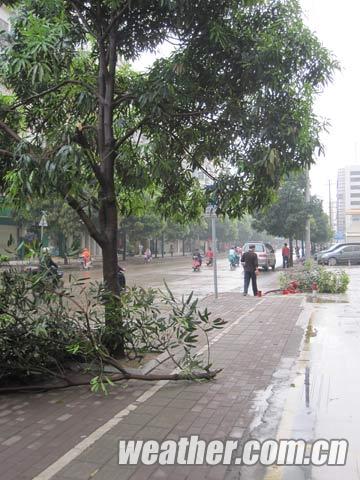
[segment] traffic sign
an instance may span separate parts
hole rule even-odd
[[[39,226],[42,227],[48,227],[47,219],[46,218],[45,214],[43,214],[39,223]]]

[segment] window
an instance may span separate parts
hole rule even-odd
[[[344,247],[344,248],[339,251],[342,251],[344,253],[349,253],[353,251],[354,247],[352,246],[347,246],[349,247]]]
[[[360,175],[360,171],[351,171],[350,174],[350,176],[356,175]]]
[[[351,205],[356,206],[356,205],[360,205],[360,201],[351,201]]]
[[[360,177],[354,177],[350,179],[350,181],[351,183],[356,182],[360,182]]]
[[[255,252],[264,252],[264,248],[263,244],[255,244],[255,243],[253,244],[249,243],[245,245],[244,250],[246,253],[249,249],[250,244],[251,245],[255,245]]]
[[[351,218],[352,222],[356,222],[360,221],[360,216],[352,216]]]
[[[360,185],[351,185],[351,190],[356,190],[360,189]]]
[[[353,198],[359,198],[360,197],[360,193],[351,193],[350,197]]]

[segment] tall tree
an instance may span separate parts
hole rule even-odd
[[[321,244],[329,242],[333,237],[333,232],[330,224],[328,215],[324,212],[323,207],[322,201],[315,196],[311,196],[311,206],[310,204],[311,215],[310,219],[311,223],[311,240],[312,244]]]
[[[325,242],[329,240],[330,230],[327,215],[323,212],[322,202],[316,196],[312,196],[309,203],[306,202],[305,194],[306,182],[306,175],[302,173],[298,174],[293,174],[284,181],[272,203],[263,210],[258,212],[253,222],[253,226],[259,231],[266,231],[273,235],[288,238],[291,245],[293,239],[303,239],[305,235],[306,221],[310,217],[313,228],[311,230],[311,238],[312,242]]]
[[[1,101],[0,140],[7,147],[0,152],[3,158],[14,160],[7,177],[8,193],[14,202],[22,202],[32,195],[46,196],[59,194],[78,215],[102,250],[104,279],[110,291],[118,292],[116,271],[118,214],[131,211],[131,200],[146,190],[156,196],[159,210],[195,218],[204,207],[208,199],[191,173],[211,161],[218,172],[215,185],[218,212],[236,216],[265,203],[285,172],[311,164],[314,148],[320,148],[319,137],[321,125],[312,112],[313,94],[330,79],[336,64],[312,33],[304,26],[297,0],[176,0],[89,0],[85,2],[77,0],[8,0],[3,3],[16,7],[9,47],[2,57],[1,80],[13,93],[13,101]],[[177,44],[170,57],[156,61],[146,74],[134,73],[127,64],[145,52],[152,51],[165,40]]]

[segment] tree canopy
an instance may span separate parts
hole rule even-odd
[[[151,0],[53,0],[4,1],[15,10],[8,47],[2,56],[0,80],[13,94],[0,97],[0,143],[5,146],[0,152],[8,193],[14,203],[21,203],[31,196],[59,195],[74,209],[102,249],[104,278],[111,291],[117,292],[116,261],[118,214],[127,215],[146,193],[154,197],[160,212],[179,218],[196,218],[209,200],[192,173],[211,164],[211,172],[206,172],[214,181],[218,213],[237,216],[266,203],[286,172],[308,166],[312,161],[315,149],[321,149],[319,135],[322,125],[312,111],[314,94],[331,79],[336,63],[303,22],[297,0]],[[168,57],[160,59],[144,74],[133,71],[130,64],[144,52],[153,51],[166,40],[176,45]]]
[[[314,243],[323,243],[331,240],[331,230],[328,217],[323,210],[322,201],[315,196],[312,195],[308,204],[305,197],[306,179],[306,174],[293,174],[286,179],[280,188],[276,197],[272,203],[256,215],[253,226],[260,231],[265,230],[271,234],[277,236],[292,239],[304,239],[307,219],[310,218],[311,222],[311,241]]]

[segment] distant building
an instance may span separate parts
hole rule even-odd
[[[337,233],[336,238],[339,240],[344,240],[347,242],[356,241],[360,242],[360,165],[352,165],[339,170],[338,169],[337,188]]]

